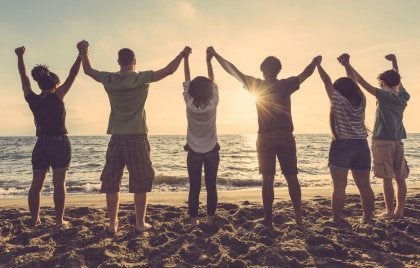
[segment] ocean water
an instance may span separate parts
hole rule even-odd
[[[256,135],[220,135],[219,140],[221,147],[221,158],[218,175],[218,189],[239,189],[255,187],[260,187],[261,181],[258,171],[256,148]],[[95,193],[99,191],[100,185],[99,178],[105,161],[105,157],[109,136],[71,136],[72,152],[72,160],[70,169],[67,176],[67,191],[71,194]],[[27,194],[32,179],[31,158],[31,152],[36,141],[36,137],[0,137],[0,196],[5,197]],[[156,174],[153,191],[183,191],[188,190],[188,181],[186,163],[186,153],[183,149],[185,142],[185,136],[157,136],[149,136],[152,159]],[[302,187],[319,186],[331,186],[331,181],[328,168],[328,153],[331,140],[330,135],[301,134],[296,136],[298,156],[299,179]],[[410,134],[405,142],[406,158],[409,164],[411,171],[408,183],[417,181],[420,177],[420,134]],[[51,171],[47,176],[42,193],[47,195],[53,192]],[[277,162],[277,173],[275,181],[276,186],[285,187],[286,183],[280,171]],[[122,192],[127,192],[128,174],[125,170],[122,186]],[[380,184],[381,180],[375,179],[372,174],[371,183]],[[349,174],[349,185],[353,184],[353,180]]]

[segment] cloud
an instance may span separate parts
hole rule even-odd
[[[194,7],[190,1],[178,1],[176,4],[176,16],[196,22],[198,19],[198,12],[196,8]]]

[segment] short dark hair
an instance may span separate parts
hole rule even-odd
[[[260,68],[261,71],[266,74],[270,74],[276,76],[278,75],[282,67],[280,60],[276,57],[272,56],[267,56],[269,57],[265,58],[263,62],[261,63]]]
[[[132,64],[134,62],[135,56],[134,52],[131,49],[127,48],[123,48],[119,50],[118,54],[118,58],[120,62],[120,64],[125,66],[128,65]]]
[[[44,65],[37,65],[32,69],[31,74],[34,80],[37,81],[38,85],[42,91],[46,91],[56,86],[60,83],[60,80],[58,76],[54,73],[49,71],[48,66]]]
[[[193,98],[193,102],[196,107],[199,108],[199,107],[203,108],[207,106],[210,102],[214,95],[213,90],[213,83],[209,78],[202,76],[196,76],[190,83],[190,85],[188,89],[188,94]]]
[[[380,74],[379,73],[378,80],[384,82],[387,86],[392,87],[399,85],[400,83],[401,78],[399,73],[394,70],[388,70],[384,72]]]

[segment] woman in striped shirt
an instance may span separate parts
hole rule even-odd
[[[338,79],[333,83],[328,75],[319,63],[317,67],[321,78],[325,85],[326,91],[331,103],[330,122],[333,138],[330,149],[329,156],[329,166],[333,184],[332,202],[331,203],[334,223],[340,224],[347,223],[343,218],[342,212],[345,202],[347,179],[348,171],[351,170],[355,183],[359,190],[361,196],[363,211],[363,222],[372,222],[374,206],[374,196],[369,179],[371,164],[371,159],[367,139],[367,131],[364,123],[365,117],[366,99],[362,92],[352,77],[352,72],[347,71],[348,77],[342,77]],[[338,58],[340,63],[347,57],[343,55]]]

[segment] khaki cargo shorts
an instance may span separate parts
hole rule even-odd
[[[395,177],[398,180],[403,180],[407,178],[409,174],[409,168],[406,160],[404,156],[404,146],[401,140],[390,140],[372,139],[373,168],[375,177],[390,179]]]

